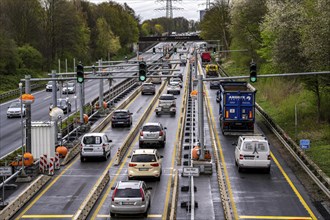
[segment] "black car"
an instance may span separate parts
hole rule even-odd
[[[131,111],[123,109],[119,109],[114,112],[112,118],[112,128],[113,128],[120,125],[125,126],[126,126],[130,127],[132,124],[132,114],[134,114],[129,112]]]
[[[63,110],[63,113],[66,114],[70,112],[71,112],[71,104],[69,100],[70,99],[64,98],[61,98],[57,99],[57,107]],[[54,106],[53,105],[52,103],[49,108],[50,112],[52,110]]]
[[[210,81],[210,89],[220,89],[220,81]]]

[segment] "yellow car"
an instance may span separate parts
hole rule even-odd
[[[131,159],[129,163],[128,170],[128,178],[129,180],[141,178],[155,178],[159,181],[162,173],[162,160],[163,156],[159,155],[158,151],[155,149],[138,149],[133,151],[132,156],[129,156]]]

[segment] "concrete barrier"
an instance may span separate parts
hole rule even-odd
[[[172,196],[171,207],[169,218],[171,220],[175,220],[176,218],[176,213],[177,205],[178,195],[179,181],[179,177],[178,170],[176,170],[174,175],[173,190]]]
[[[51,179],[51,176],[43,175],[41,175],[35,180],[31,183],[29,187],[24,190],[20,195],[3,209],[0,213],[0,219],[3,220],[11,219],[11,217],[29,201],[34,195],[38,193],[41,188]]]

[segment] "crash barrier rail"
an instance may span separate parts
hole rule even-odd
[[[213,150],[214,160],[216,166],[217,174],[217,180],[220,193],[221,201],[224,212],[224,215],[225,219],[229,220],[233,219],[233,211],[232,203],[228,194],[227,186],[226,184],[225,169],[222,164],[217,147],[215,135],[217,133],[215,125],[211,119],[212,115],[211,116],[209,107],[210,105],[209,100],[206,96],[204,99],[206,104],[206,111],[210,134],[211,140],[211,145]]]
[[[176,219],[176,214],[178,198],[179,179],[179,173],[177,169],[174,174],[173,188],[172,195],[172,199],[170,204],[171,206],[169,214],[169,219],[172,220]]]
[[[3,101],[16,95],[19,96],[20,94],[20,89],[16,89],[0,94],[0,102],[4,102]],[[46,86],[43,84],[32,84],[31,86],[31,90],[39,89],[40,88]]]
[[[179,130],[178,135],[176,139],[177,141],[175,145],[178,151],[177,158],[177,165],[181,165],[182,147],[182,141],[184,134],[184,130],[182,125],[185,124],[186,117],[187,101],[187,97],[189,92],[188,87],[188,83],[190,83],[190,73],[189,75],[190,70],[190,66],[187,62],[186,67],[186,73],[187,77],[185,86],[183,87],[185,88],[182,100],[181,111],[182,112],[181,116],[179,120],[179,127],[178,125]],[[176,169],[174,176],[174,180],[172,194],[172,200],[170,204],[169,203],[170,212],[167,212],[169,216],[167,216],[167,219],[176,219],[176,214],[178,198],[178,191],[179,183],[178,172]]]
[[[185,124],[186,116],[187,102],[189,94],[188,95],[189,91],[188,88],[190,81],[190,65],[187,61],[186,68],[186,77],[187,75],[186,83],[184,87],[185,88],[182,101],[182,106],[181,110],[183,114],[182,115],[179,122],[180,124],[181,125]],[[183,127],[184,126],[179,126],[180,131],[179,132],[179,137],[176,139],[178,140],[176,144],[177,150],[178,148],[177,161],[177,165],[181,165],[182,159],[182,144],[183,134],[184,130]]]
[[[264,120],[266,124],[279,139],[290,153],[315,183],[324,193],[330,199],[330,178],[314,163],[296,143],[289,137],[281,127],[277,125],[271,117],[256,103],[256,108],[257,112]]]
[[[271,130],[279,139],[294,158],[305,171],[309,176],[315,183],[324,193],[330,199],[330,179],[305,153],[285,132],[280,126],[276,124],[272,118],[261,108],[259,104],[256,103],[256,112],[262,117],[266,124]],[[218,64],[220,70],[225,76],[229,76],[224,69]]]
[[[45,175],[41,175],[29,185],[29,187],[24,190],[18,197],[3,209],[0,213],[0,219],[7,220],[7,219],[11,219],[14,214],[20,209],[24,206],[24,204],[32,198],[51,178],[50,176]]]

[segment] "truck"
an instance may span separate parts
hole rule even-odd
[[[219,109],[219,117],[220,125],[223,135],[232,135],[253,134],[254,130],[255,114],[255,101],[256,89],[246,82],[220,81],[220,89],[218,93]]]
[[[210,63],[211,61],[211,56],[210,52],[203,52],[201,55],[202,62],[203,64],[206,63]]]
[[[207,64],[205,68],[206,72],[206,78],[217,77],[219,77],[218,72],[218,66],[215,64]]]

